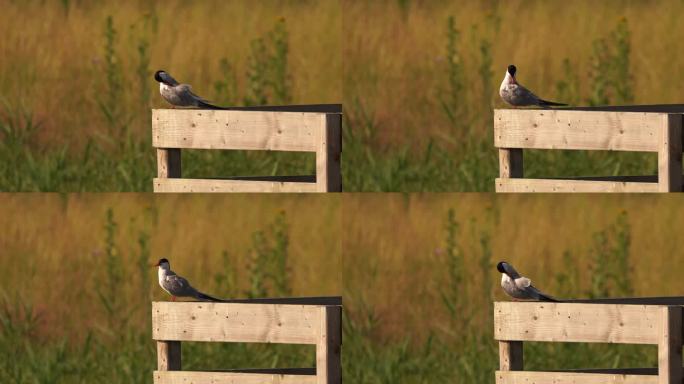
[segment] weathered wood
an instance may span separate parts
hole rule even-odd
[[[208,372],[186,371],[168,372],[154,371],[154,384],[196,384],[202,383],[221,384],[317,384],[316,375],[301,375],[270,373],[255,373],[233,372]]]
[[[665,192],[682,191],[682,114],[663,115],[661,135],[659,144],[658,161],[658,179],[660,192]]]
[[[152,315],[153,340],[164,340],[230,342],[286,343],[293,344],[317,344],[319,340],[321,313],[320,306],[263,304],[176,302],[153,302]]]
[[[584,304],[524,302],[495,302],[494,309],[495,340],[530,341],[582,342],[645,344],[658,344],[661,338],[659,322],[662,314],[658,306],[638,305]]]
[[[316,358],[317,380],[317,384],[341,384],[342,380],[341,363],[341,346],[342,342],[341,327],[341,307],[328,306],[320,308],[320,335],[316,350]]]
[[[499,341],[499,366],[501,371],[519,371],[523,370],[524,363],[523,344],[521,341]]]
[[[528,371],[496,371],[496,384],[547,384],[551,383],[556,384],[658,384],[658,377],[654,375],[635,375],[615,373],[591,373],[569,372],[550,372]]]
[[[661,328],[660,337],[658,343],[658,384],[681,384],[684,378],[682,367],[682,306],[669,306],[667,307],[660,307],[661,318],[660,323]]]
[[[550,193],[554,192],[559,193],[578,192],[587,193],[624,192],[638,193],[643,192],[659,192],[659,184],[654,182],[633,182],[611,181],[589,180],[565,179],[546,179],[514,178],[495,178],[496,192],[511,192],[544,193]]]
[[[494,132],[495,146],[499,148],[567,149],[584,150],[604,150],[657,152],[660,147],[662,120],[662,114],[637,112],[578,111],[562,110],[526,110],[496,109],[494,113]]]
[[[250,150],[299,151],[316,152],[318,148],[318,139],[322,128],[320,122],[327,114],[321,113],[245,111],[215,110],[181,110],[153,109],[152,114],[152,142],[154,147],[161,148],[227,149]]]
[[[181,178],[181,154],[180,149],[173,149],[159,148],[157,151],[157,158],[158,178]]]
[[[157,348],[158,370],[161,371],[181,371],[181,343],[178,341],[157,341]]]
[[[499,148],[499,169],[501,178],[523,178],[523,153],[522,149],[517,149]]]
[[[221,179],[172,179],[154,178],[153,182],[154,192],[181,193],[191,192],[210,193],[235,192],[247,193],[270,192],[318,192],[317,184],[313,182],[295,182],[273,181],[245,180]]]
[[[341,184],[341,168],[340,164],[341,158],[341,147],[342,143],[341,132],[341,115],[335,114],[328,114],[322,122],[321,136],[316,153],[316,174],[317,190],[320,192],[340,192],[342,187]]]

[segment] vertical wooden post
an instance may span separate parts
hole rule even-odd
[[[660,147],[658,153],[658,175],[659,191],[663,192],[682,191],[682,114],[669,114],[664,117],[665,121],[661,130],[661,136]]]
[[[681,384],[683,380],[682,359],[682,306],[669,306],[662,308],[661,323],[661,334],[658,346],[658,384]]]
[[[321,308],[321,315],[320,334],[316,349],[316,368],[317,384],[342,384],[341,361],[341,345],[342,341],[341,328],[341,307],[337,306],[326,306]]]
[[[341,192],[342,188],[340,159],[342,147],[341,128],[341,114],[326,114],[322,122],[321,131],[321,135],[316,155],[316,180],[318,192]]]
[[[157,151],[158,178],[181,178],[181,154],[180,149],[174,149],[158,148]]]
[[[158,369],[160,371],[181,371],[181,341],[157,341],[157,347]]]
[[[499,370],[504,371],[523,371],[523,345],[522,341],[499,341],[499,354],[500,366]]]
[[[519,148],[499,148],[499,156],[500,178],[523,178],[523,150]]]

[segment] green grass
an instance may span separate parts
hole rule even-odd
[[[434,310],[449,314],[442,326],[422,331],[420,338],[412,334],[386,336],[384,330],[388,324],[366,299],[368,293],[344,284],[345,306],[343,356],[344,381],[354,383],[421,383],[450,382],[486,383],[491,381],[498,362],[497,348],[493,338],[491,309],[484,311],[476,303],[486,303],[489,309],[497,282],[487,278],[494,267],[490,229],[498,214],[494,209],[468,223],[458,223],[455,210],[448,210],[443,217],[442,244],[448,270],[446,284]],[[150,235],[144,227],[137,229],[138,244],[133,247],[118,242],[118,235],[126,226],[116,221],[114,211],[110,209],[102,220],[104,250],[99,256],[107,268],[100,271],[102,284],[90,310],[94,315],[105,314],[103,322],[82,330],[78,337],[70,339],[56,331],[47,339],[42,331],[46,326],[52,328],[59,326],[46,323],[45,303],[32,303],[20,294],[10,295],[4,291],[0,295],[0,383],[137,383],[150,382],[156,362],[154,342],[151,338],[149,309],[152,285],[149,279],[150,252],[148,242]],[[547,279],[547,290],[559,296],[622,296],[632,294],[631,251],[632,227],[627,213],[619,213],[612,223],[592,234],[591,261],[588,269],[579,266],[569,249],[565,254],[565,268]],[[248,267],[239,277],[243,284],[237,284],[238,272],[227,253],[222,253],[224,270],[206,278],[215,284],[210,290],[228,296],[254,296],[287,295],[291,293],[289,220],[283,212],[274,215],[271,221],[252,233]],[[203,369],[263,367],[305,367],[314,365],[314,349],[310,346],[289,346],[206,343],[183,343],[183,364],[185,369]],[[628,346],[543,343],[526,343],[526,369],[594,368],[655,366],[657,353],[653,346]],[[122,297],[117,287],[124,275],[130,277],[129,297]],[[463,260],[474,260],[479,267],[476,273],[464,273]],[[586,286],[579,283],[579,273],[586,270],[590,277]],[[468,251],[465,242],[475,238],[480,247]],[[132,252],[125,258],[136,262],[132,265],[124,263],[124,252]],[[372,272],[365,278],[371,287],[374,276]],[[455,290],[456,285],[467,288]]]
[[[345,93],[344,146],[342,158],[343,184],[346,191],[492,191],[498,171],[498,155],[492,143],[491,110],[496,94],[496,75],[493,58],[493,31],[500,20],[488,18],[464,32],[452,16],[441,17],[444,32],[439,38],[446,60],[435,75],[447,79],[426,103],[433,104],[440,115],[434,119],[448,122],[445,133],[418,140],[405,139],[389,145],[377,118],[376,101],[360,95]],[[96,100],[104,124],[81,146],[40,143],[44,127],[34,116],[33,111],[5,100],[0,116],[0,191],[150,191],[156,171],[155,154],[147,134],[140,134],[136,122],[149,122],[149,110],[128,108],[130,102],[119,98],[125,83],[124,68],[133,67],[141,87],[128,97],[148,106],[152,91],[143,79],[151,76],[149,45],[156,17],[151,13],[130,32],[137,49],[135,57],[120,54],[122,35],[111,17],[105,18],[100,37],[104,64],[100,96]],[[231,61],[225,58],[218,60],[224,78],[213,81],[216,100],[223,103],[249,105],[291,103],[296,80],[292,75],[288,23],[279,18],[270,29],[250,41],[246,72],[241,75]],[[633,102],[635,91],[631,69],[632,55],[630,23],[623,17],[607,35],[586,43],[586,49],[592,51],[587,90],[582,93],[579,86],[581,78],[570,59],[564,59],[565,78],[556,82],[556,97],[572,103],[590,105]],[[227,151],[183,151],[183,174],[188,177],[263,176],[313,174],[314,157],[306,154]],[[648,154],[571,151],[525,151],[525,174],[530,177],[590,176],[655,174],[656,157]],[[411,2],[399,2],[397,6],[410,10]],[[405,132],[417,132],[409,126]]]

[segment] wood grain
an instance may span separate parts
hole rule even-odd
[[[495,146],[499,148],[562,149],[587,150],[605,150],[658,152],[660,145],[663,113],[588,111],[550,110],[496,109],[494,113],[494,134]]]
[[[635,375],[615,373],[592,373],[570,372],[550,372],[528,371],[496,371],[496,384],[547,384],[551,383],[556,384],[658,384],[658,376],[654,375]]]
[[[542,179],[520,178],[495,178],[496,192],[551,193],[568,193],[572,192],[593,193],[618,192],[645,193],[652,193],[659,192],[659,184],[654,182],[634,182],[612,181],[588,180],[564,179]]]
[[[312,375],[301,375],[270,373],[255,373],[233,372],[206,372],[184,371],[170,372],[154,371],[154,384],[203,384],[207,383],[216,384],[317,384],[316,376]]]
[[[308,182],[263,181],[257,180],[206,179],[173,179],[153,178],[153,184],[154,192],[181,193],[197,192],[202,193],[216,193],[233,192],[248,193],[271,192],[318,192],[318,187],[316,183]]]
[[[318,140],[321,136],[320,131],[325,128],[326,113],[246,111],[214,110],[182,110],[152,109],[152,142],[154,147],[159,148],[227,149],[248,150],[299,151],[314,152],[318,150]]]
[[[522,302],[495,302],[494,309],[495,340],[573,342],[623,343],[634,344],[658,344],[661,339],[661,307],[644,305],[589,304]]]
[[[225,342],[287,343],[292,344],[317,344],[320,336],[321,306],[266,304],[216,303],[192,302],[153,302],[152,315],[153,340],[162,340]]]
[[[342,384],[341,360],[342,328],[341,323],[342,319],[341,314],[341,307],[328,306],[320,309],[321,313],[320,326],[320,337],[317,346],[316,352],[317,384]]]

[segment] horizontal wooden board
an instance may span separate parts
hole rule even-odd
[[[302,375],[270,373],[220,372],[180,371],[154,371],[154,383],[157,384],[315,384],[317,381],[315,374]]]
[[[266,192],[291,192],[295,193],[306,192],[318,192],[318,185],[314,182],[295,182],[279,181],[257,180],[213,179],[194,179],[172,178],[153,178],[154,192],[183,193],[195,192],[196,193],[212,193],[235,192],[249,193]]]
[[[152,315],[153,339],[160,340],[273,343],[317,344],[320,333],[320,322],[323,306],[299,305],[186,302],[153,302]]]
[[[658,375],[647,375],[612,373],[591,373],[569,372],[552,372],[530,371],[496,371],[496,384],[547,384],[551,383],[556,384],[658,384]]]
[[[240,150],[263,150],[316,152],[326,124],[326,113],[286,112],[207,110],[188,109],[184,110],[162,109],[152,109],[152,142],[154,147],[159,148],[227,149]]]
[[[551,110],[497,109],[494,113],[494,136],[495,146],[501,148],[560,149],[585,150],[608,150],[658,152],[661,132],[667,124],[667,114],[638,112],[577,111],[565,110]]]
[[[655,193],[659,192],[659,187],[658,183],[648,182],[640,182],[618,181],[596,180],[560,179],[542,179],[520,178],[495,178],[495,184],[496,192],[529,193],[566,193],[573,192],[596,193],[615,192],[630,193]]]
[[[495,339],[503,340],[565,342],[627,343],[632,344],[658,344],[661,329],[662,307],[649,305],[592,304],[556,303],[524,302],[494,302],[494,323]]]

